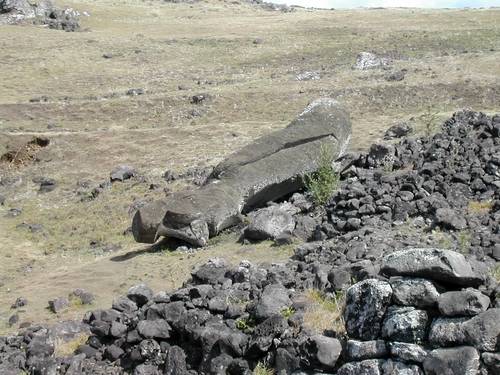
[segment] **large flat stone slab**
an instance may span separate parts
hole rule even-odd
[[[153,210],[147,206],[138,211],[133,221],[133,231],[136,241],[150,243],[161,236],[178,238],[197,246],[204,246],[210,237],[217,235],[220,231],[238,223],[241,214],[294,192],[303,187],[302,176],[315,171],[318,167],[320,151],[323,145],[328,145],[335,159],[342,155],[348,146],[351,134],[351,125],[348,113],[334,99],[322,98],[313,102],[293,121],[285,128],[264,136],[228,157],[216,167],[204,185],[194,191],[182,191],[172,195],[166,202],[163,219],[155,225],[149,220],[147,226],[141,225],[144,221],[137,218],[158,216],[149,214]],[[143,211],[149,213],[144,216]]]
[[[407,276],[427,278],[436,281],[464,286],[476,286],[481,284],[482,278],[474,273],[470,264],[463,255],[455,251],[430,248],[413,248],[405,250],[397,251],[385,257],[382,263],[381,272],[390,276]]]

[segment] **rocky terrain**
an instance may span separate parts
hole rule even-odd
[[[308,242],[298,246],[289,261],[262,267],[245,261],[234,267],[218,257],[192,271],[191,278],[180,289],[155,293],[145,284],[134,286],[124,295],[115,298],[111,308],[94,310],[84,315],[83,322],[65,322],[53,327],[31,326],[19,335],[1,338],[0,356],[4,374],[17,373],[21,370],[35,373],[98,374],[128,373],[139,374],[319,374],[497,374],[500,368],[500,210],[500,117],[466,110],[454,114],[434,136],[403,138],[394,143],[374,144],[367,153],[347,154],[340,159],[340,187],[325,207],[312,206],[305,195],[295,194],[290,200],[262,209],[289,212],[294,205],[294,229],[269,215],[254,214],[253,218],[278,245],[294,234],[306,237]],[[63,341],[74,343],[71,352],[61,356]],[[431,231],[440,231],[445,242],[435,243]],[[409,130],[392,128],[386,133],[389,138]]]
[[[0,373],[176,373],[293,373],[394,373],[418,373],[457,368],[454,358],[464,359],[456,371],[497,373],[497,349],[493,349],[498,306],[498,131],[500,56],[499,9],[418,10],[414,9],[317,10],[274,5],[259,1],[207,0],[196,1],[74,0],[36,1],[0,0],[0,337]],[[352,132],[347,153],[333,144],[339,173],[332,176],[338,191],[326,204],[314,202],[299,176],[317,167],[321,146],[335,139],[345,142],[347,133],[317,126],[313,140],[298,132],[290,143],[280,138],[314,99],[327,97],[340,104],[349,115]],[[190,215],[194,205],[171,203],[203,192],[207,181],[221,181],[237,191],[218,217]],[[147,242],[164,235],[168,237],[153,244],[135,243],[133,219],[145,213],[152,202],[162,202]],[[202,247],[171,239],[182,234],[192,221],[203,222]],[[393,266],[389,254],[414,248],[438,249],[428,253],[412,251],[403,263],[416,265],[411,269]],[[244,200],[275,178],[285,182],[289,190],[265,191],[251,204]],[[287,169],[274,167],[280,148],[288,150],[286,161],[297,163]],[[378,310],[363,310],[358,297],[361,290],[362,301],[369,297]],[[252,168],[255,179],[242,178]],[[441,263],[448,259],[452,272]],[[203,200],[210,208],[210,193]]]

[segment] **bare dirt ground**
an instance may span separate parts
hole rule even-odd
[[[267,11],[251,5],[212,1],[189,4],[100,0],[58,3],[91,13],[82,19],[83,32],[69,33],[36,26],[0,26],[0,155],[18,148],[36,136],[47,136],[51,142],[22,163],[0,162],[0,194],[6,198],[0,209],[0,333],[18,329],[7,325],[11,305],[19,295],[29,300],[20,321],[50,321],[80,316],[85,308],[75,306],[57,316],[46,309],[48,299],[69,294],[74,288],[82,287],[96,294],[95,306],[110,306],[112,297],[143,280],[157,290],[177,287],[188,277],[191,267],[217,255],[235,262],[243,259],[268,262],[286,260],[292,249],[274,248],[269,243],[241,246],[232,235],[224,236],[207,248],[192,254],[170,252],[167,248],[137,245],[126,231],[137,203],[165,196],[164,188],[173,191],[186,183],[169,184],[160,177],[167,169],[182,172],[192,167],[213,166],[228,154],[263,134],[286,125],[310,101],[320,96],[332,96],[343,102],[351,112],[354,130],[351,149],[364,149],[396,121],[411,121],[419,131],[428,132],[443,118],[463,106],[487,112],[499,112],[500,94],[500,9],[478,10],[433,10],[391,9],[336,11],[300,9],[291,13]],[[77,183],[95,186],[108,180],[110,171],[119,164],[133,165],[143,177],[107,187],[96,199],[83,201]],[[352,69],[359,51],[371,51],[393,60],[388,70],[357,71]],[[42,175],[58,182],[55,191],[40,194],[33,179]],[[306,71],[320,72],[320,80],[298,81],[295,76]],[[405,68],[407,72],[403,81],[386,81],[385,75]],[[191,104],[190,97],[203,92],[210,97],[200,104]],[[129,89],[143,89],[143,95],[126,95]],[[42,225],[34,233],[22,223]],[[22,209],[19,216],[8,215],[12,207]]]

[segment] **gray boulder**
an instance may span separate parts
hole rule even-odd
[[[353,361],[358,361],[368,359],[382,358],[387,356],[388,352],[386,342],[382,340],[360,341],[354,340],[348,340],[345,353],[348,360]]]
[[[163,220],[158,223],[154,232],[151,224],[146,228],[141,226],[142,220],[133,219],[133,231],[137,241],[150,240],[162,236],[179,238],[197,246],[204,246],[210,237],[217,235],[220,231],[239,222],[240,213],[246,212],[294,192],[303,187],[302,176],[315,171],[318,167],[321,145],[328,145],[331,149],[334,159],[343,154],[349,142],[351,134],[351,124],[348,114],[334,99],[322,98],[313,102],[293,121],[285,128],[262,137],[228,157],[216,167],[205,183],[197,191],[183,191],[173,194],[168,200]],[[135,216],[141,215],[146,206],[138,211]]]
[[[463,345],[466,340],[465,333],[463,327],[463,323],[468,319],[464,318],[449,318],[439,317],[433,321],[430,327],[429,336],[429,342],[434,346],[444,346]]]
[[[399,123],[392,126],[386,131],[384,135],[384,139],[388,140],[389,139],[400,138],[412,133],[413,129],[408,123],[402,122],[403,123]]]
[[[441,294],[438,300],[438,307],[441,314],[447,316],[473,316],[485,311],[488,307],[490,303],[490,299],[478,290],[470,288],[460,291],[452,291]]]
[[[135,286],[134,286],[129,289],[127,293],[127,297],[131,300],[136,303],[139,307],[145,304],[150,300],[152,299],[153,295],[153,291],[147,285],[143,284],[139,284]]]
[[[254,311],[254,315],[257,320],[264,320],[276,314],[280,314],[283,309],[286,308],[292,304],[290,299],[288,290],[281,285],[277,284],[272,284],[265,287],[260,298],[255,306]]]
[[[378,359],[369,359],[364,361],[356,362],[350,362],[345,364],[338,369],[337,375],[383,375],[382,366],[385,361]]]
[[[110,174],[110,179],[112,182],[115,181],[123,181],[131,178],[135,176],[137,172],[136,171],[133,167],[126,165],[122,165],[113,169]]]
[[[401,360],[406,361],[412,362],[421,363],[427,358],[428,352],[422,346],[415,344],[411,343],[395,342],[390,342],[389,347],[391,356],[395,357]]]
[[[386,256],[382,261],[381,272],[390,276],[411,276],[428,278],[432,280],[455,284],[463,286],[476,286],[481,284],[482,278],[474,273],[469,262],[465,258],[462,254],[450,250],[446,250],[431,248],[412,248],[405,250],[397,251]]]
[[[424,370],[426,375],[473,375],[478,374],[479,366],[479,352],[474,348],[465,346],[461,347],[444,349],[437,349],[430,352],[429,355],[423,364]]]
[[[276,206],[271,206],[259,210],[250,216],[250,224],[245,228],[244,237],[253,240],[258,240],[275,239],[284,233],[290,233],[294,230],[295,222],[291,214],[283,210]]]
[[[412,307],[398,307],[392,306],[388,309],[382,328],[382,337],[388,340],[401,342],[418,343],[425,340],[428,321],[428,313],[424,310],[418,310]]]
[[[492,352],[500,350],[500,308],[493,308],[481,313],[474,317],[464,322],[463,326],[467,344],[473,346],[482,351],[490,351]]]
[[[385,58],[382,58],[373,53],[369,52],[360,52],[356,59],[356,63],[354,68],[360,70],[364,70],[383,67],[389,64],[389,60]]]
[[[429,335],[429,339],[430,343],[436,346],[445,346],[470,345],[482,351],[494,351],[498,350],[500,331],[500,308],[494,308],[481,313],[469,319],[465,318],[438,318],[432,323]]]
[[[315,335],[308,339],[309,344],[308,347],[312,349],[314,360],[317,363],[322,367],[326,369],[333,369],[340,355],[342,350],[342,346],[339,340],[329,337],[321,335]]]
[[[489,370],[490,369],[493,374],[500,374],[500,353],[482,353],[481,358],[483,362],[486,366]]]
[[[393,301],[397,304],[407,306],[412,306],[422,308],[426,308],[435,306],[439,297],[439,293],[433,283],[428,280],[419,278],[396,277],[392,277],[389,281],[393,290]]]
[[[401,362],[389,359],[382,364],[382,371],[383,375],[424,375],[423,371],[418,365],[412,364],[408,364]]]
[[[171,328],[167,321],[159,319],[155,320],[143,320],[138,323],[137,329],[140,335],[146,338],[169,339],[170,335]]]
[[[467,222],[463,216],[457,213],[453,209],[447,208],[437,208],[435,215],[437,224],[446,229],[459,230],[465,229],[467,226]]]
[[[392,290],[389,283],[375,279],[368,279],[354,285],[347,290],[346,295],[346,306],[344,316],[347,332],[349,336],[355,339],[366,340],[373,340],[377,338],[379,334],[382,321],[387,308],[391,302]]]

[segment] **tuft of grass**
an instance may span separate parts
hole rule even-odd
[[[274,375],[275,373],[274,369],[271,368],[267,366],[261,362],[259,362],[253,371],[253,375]]]
[[[89,337],[89,335],[85,333],[81,333],[70,340],[66,341],[59,339],[55,342],[55,350],[54,352],[56,357],[64,357],[68,356],[73,355],[76,350],[82,345],[86,343]]]
[[[500,283],[500,265],[498,264],[494,267],[493,267],[491,271],[490,270],[492,276],[496,281]]]
[[[291,317],[295,314],[295,310],[291,307],[287,307],[281,310],[281,314],[285,319],[289,319]]]
[[[236,328],[244,332],[251,332],[255,327],[256,323],[255,322],[251,317],[246,317],[248,318],[240,318],[236,320]]]
[[[334,171],[333,166],[334,159],[332,147],[324,144],[320,148],[319,162],[318,169],[313,174],[307,174],[304,178],[304,182],[307,190],[311,195],[315,204],[319,206],[326,204],[338,187],[339,183],[339,174]]]
[[[469,231],[465,230],[460,230],[462,231],[459,231],[457,236],[458,246],[459,251],[463,254],[467,254],[469,253],[472,237],[471,233]]]
[[[340,335],[345,335],[345,324],[343,316],[343,312],[345,305],[345,293],[341,291],[337,292],[331,299],[319,290],[311,289],[305,292],[305,297],[310,303],[304,315],[304,325],[315,332],[320,333],[329,330],[333,331]]]
[[[491,200],[488,200],[484,201],[469,201],[468,204],[467,210],[469,214],[478,215],[482,215],[487,214],[492,210],[493,206],[493,201]]]

